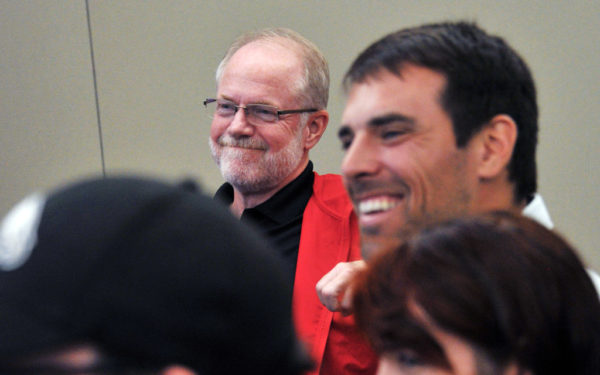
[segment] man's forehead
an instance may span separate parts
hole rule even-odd
[[[282,38],[276,38],[278,39],[259,40],[251,42],[243,46],[233,54],[225,70],[231,66],[238,68],[241,66],[249,66],[254,65],[267,71],[271,71],[275,68],[279,70],[297,70],[301,65],[301,58],[296,45]]]
[[[396,115],[406,117],[390,98],[384,98],[382,94],[382,90],[375,86],[382,85],[386,82],[370,80],[354,84],[350,89],[341,121],[342,128],[355,128],[372,127],[378,123],[380,118],[386,118],[392,115]]]
[[[217,88],[218,95],[236,101],[252,102],[277,105],[279,101],[287,102],[296,99],[296,93],[293,83],[298,82],[303,71],[301,62],[294,52],[277,43],[271,42],[255,41],[244,46],[233,55],[225,68]]]
[[[430,69],[414,65],[405,65],[400,73],[392,72],[383,68],[348,87],[346,105],[342,117],[342,124],[350,126],[366,125],[376,118],[396,114],[410,118],[415,114],[420,112],[425,113],[434,106],[441,109],[440,98],[446,83],[446,79],[442,74]]]

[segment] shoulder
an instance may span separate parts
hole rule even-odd
[[[333,192],[341,190],[345,193],[344,187],[341,176],[336,174],[327,174],[321,175],[313,171],[315,177],[313,185],[313,190],[319,190],[319,192]]]
[[[600,275],[598,275],[598,273],[593,270],[589,269],[586,270],[591,279],[594,286],[595,286],[596,290],[600,296]]]
[[[320,175],[315,172],[315,177],[313,185],[313,195],[310,201],[313,201],[321,207],[334,212],[340,215],[345,215],[352,211],[352,204],[347,194],[340,175],[332,174],[328,174]]]
[[[531,201],[527,205],[523,210],[523,215],[535,220],[546,227],[552,229],[554,225],[552,221],[548,210],[546,207],[545,203],[540,194],[536,193]]]

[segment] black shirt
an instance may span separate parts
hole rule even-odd
[[[240,220],[254,227],[269,239],[277,252],[281,255],[293,283],[296,267],[303,214],[305,208],[312,194],[314,178],[312,162],[309,162],[304,171],[294,180],[280,190],[270,198],[256,207],[245,209],[242,214]],[[225,183],[216,191],[215,198],[229,206],[233,201],[233,188],[229,183]]]

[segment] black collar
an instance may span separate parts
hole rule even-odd
[[[242,219],[247,216],[252,216],[254,221],[270,220],[275,223],[280,224],[287,222],[303,213],[305,207],[312,194],[312,189],[314,180],[313,165],[310,160],[308,165],[299,176],[272,196],[268,200],[253,208],[245,209],[242,214]],[[229,207],[233,202],[234,191],[231,184],[225,183],[216,192],[214,198],[224,203]]]

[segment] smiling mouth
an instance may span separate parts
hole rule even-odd
[[[265,151],[267,148],[266,144],[258,140],[250,138],[245,138],[235,139],[231,137],[225,136],[221,136],[217,141],[218,145],[222,147],[227,147],[239,149]]]
[[[223,147],[228,147],[237,149],[250,150],[263,151],[266,149],[262,147],[252,147],[237,145],[226,145]]]
[[[402,197],[375,197],[373,198],[365,199],[360,201],[357,207],[359,214],[371,214],[383,212],[388,211],[394,208],[400,204]]]

